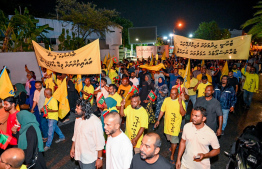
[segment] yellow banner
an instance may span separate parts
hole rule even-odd
[[[247,60],[249,55],[250,46],[251,40],[251,35],[246,35],[232,38],[223,40],[212,40],[194,39],[183,37],[184,36],[175,35],[174,38],[175,54],[180,57],[182,57],[194,59],[209,59],[207,60],[216,59],[226,59],[243,60]]]
[[[142,65],[138,67],[143,68],[144,68],[148,70],[158,71],[163,68],[164,70],[165,68],[165,67],[163,63],[161,63],[155,66],[150,66],[146,64],[147,65]]]
[[[56,72],[67,74],[100,74],[101,72],[100,51],[99,45],[99,41],[98,39],[93,42],[77,50],[65,53],[59,53],[47,50],[34,41],[33,40],[33,44],[36,56],[39,66],[44,67],[53,71]]]

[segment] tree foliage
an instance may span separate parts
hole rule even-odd
[[[79,48],[80,47],[85,46],[85,40],[84,42],[83,38],[76,37],[74,32],[72,32],[72,38],[69,34],[69,30],[65,30],[63,27],[62,32],[58,39],[59,39],[60,43],[58,46],[58,50],[60,51],[69,50],[75,50]]]
[[[252,26],[250,30],[249,29],[248,34],[252,34],[253,38],[261,38],[262,36],[262,1],[259,1],[257,5],[252,8],[254,8],[258,10],[253,16],[254,16],[254,17],[248,20],[242,25],[241,26],[242,30],[243,29],[247,27]]]
[[[217,40],[226,39],[231,37],[231,35],[228,29],[220,29],[218,25],[215,21],[210,21],[212,22],[202,22],[199,26],[197,30],[195,31],[194,36],[195,38],[209,40]]]
[[[157,37],[157,42],[156,40],[155,46],[160,46],[164,45],[164,42],[162,38],[161,37]]]
[[[101,35],[102,37],[105,35],[105,31],[109,31],[108,27],[111,26],[117,26],[117,24],[112,21],[112,18],[117,16],[118,14],[115,10],[99,9],[96,8],[96,5],[89,2],[87,3],[82,2],[78,2],[75,0],[57,0],[58,5],[56,7],[59,19],[66,21],[72,22],[73,24],[73,31],[74,31],[80,34],[83,39],[86,40],[88,36],[94,33]]]

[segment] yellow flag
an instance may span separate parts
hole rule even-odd
[[[14,92],[13,86],[10,79],[5,67],[1,73],[0,76],[0,97],[2,100],[10,96],[14,96],[15,93]]]
[[[109,77],[111,80],[112,84],[115,84],[115,82],[114,78],[118,76],[118,75],[115,70],[111,69],[109,71]]]
[[[51,48],[49,44],[49,51],[51,51]]]
[[[188,63],[183,77],[184,79],[184,86],[187,88],[191,87],[190,86],[190,72],[191,74],[190,67],[190,59],[188,59]]]
[[[201,66],[202,68],[205,64],[205,61],[203,60],[202,59]]]
[[[161,57],[162,60],[166,60],[166,55],[165,50],[162,55],[162,59]]]
[[[222,70],[221,74],[221,78],[219,79],[221,79],[223,75],[228,75],[229,72],[227,60]]]
[[[158,71],[163,68],[164,70],[165,68],[165,67],[163,63],[161,63],[155,66],[150,66],[146,64],[147,65],[141,65],[140,68],[144,68],[148,70],[151,70]]]
[[[151,60],[149,65],[152,66],[153,66],[153,57],[154,57],[152,52],[151,59]]]
[[[58,116],[61,120],[62,119],[67,115],[70,110],[70,108],[68,98],[67,85],[66,80],[65,78],[59,88],[55,91],[52,97],[59,101],[60,102],[59,105]]]
[[[106,66],[107,60],[107,56],[105,56],[103,61],[103,65],[104,63]]]
[[[75,85],[76,90],[79,92],[83,89],[82,78],[80,74],[78,75],[77,76],[77,77]]]
[[[109,71],[113,65],[113,60],[111,58],[108,66],[107,69]]]

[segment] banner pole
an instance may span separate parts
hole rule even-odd
[[[100,88],[102,91],[101,84],[101,73],[100,76]]]

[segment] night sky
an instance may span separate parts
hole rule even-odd
[[[160,36],[167,36],[175,29],[177,34],[187,36],[195,31],[200,23],[205,21],[208,22],[213,20],[217,22],[220,28],[235,29],[240,29],[240,25],[252,17],[256,10],[252,8],[259,1],[251,0],[246,0],[242,1],[236,0],[91,0],[94,4],[98,5],[98,8],[116,9],[116,11],[120,12],[120,15],[130,20],[134,23],[134,27],[138,27],[157,26],[158,34]],[[55,13],[55,0],[35,1],[37,0],[3,0],[2,4],[0,8],[7,13],[13,13],[15,7],[18,7],[18,3],[22,7],[27,6],[32,13],[37,13],[39,17],[43,17],[43,14]],[[175,26],[181,21],[184,25],[182,29],[179,29]]]

